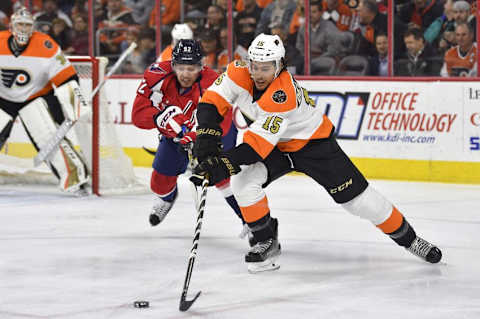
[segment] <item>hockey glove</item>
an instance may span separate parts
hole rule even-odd
[[[172,138],[176,137],[183,132],[182,127],[183,126],[189,131],[193,126],[193,125],[178,106],[168,106],[161,112],[157,113],[154,117],[154,121],[158,129],[162,135],[168,138]]]
[[[207,157],[212,156],[218,156],[222,148],[221,138],[222,136],[222,131],[220,127],[216,128],[208,128],[199,126],[196,131],[197,137],[193,149],[193,156],[200,162],[204,161]]]
[[[184,136],[180,138],[178,137],[174,138],[174,142],[179,143],[182,148],[187,151],[192,149],[193,147],[193,145],[196,139],[196,134],[193,130],[192,132],[188,132],[183,135]]]
[[[227,154],[223,153],[218,156],[209,157],[205,160],[201,162],[193,169],[193,175],[189,178],[195,185],[200,186],[203,180],[200,176],[206,176],[209,181],[209,185],[214,185],[223,180],[233,175],[238,174],[241,170],[237,164],[233,163]]]

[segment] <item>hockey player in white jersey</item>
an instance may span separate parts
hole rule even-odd
[[[11,16],[10,31],[0,31],[0,150],[6,142],[15,120],[18,117],[37,151],[46,145],[66,116],[75,116],[74,106],[78,103],[71,103],[69,98],[58,99],[54,93],[54,86],[58,96],[71,96],[74,91],[79,93],[78,78],[74,68],[64,56],[58,44],[47,35],[33,30],[34,19],[26,8],[21,8]],[[59,150],[45,161],[58,178],[60,188],[65,191],[79,193],[84,192],[86,184],[89,180],[89,175],[85,162],[67,138],[60,142]],[[84,99],[81,103],[86,106]]]
[[[197,139],[194,146],[194,153],[200,163],[194,170],[194,174],[208,177],[210,183],[232,176],[233,191],[245,220],[251,229],[257,244],[246,254],[245,259],[250,272],[255,272],[276,269],[280,266],[274,261],[280,256],[281,248],[278,238],[278,220],[272,217],[264,188],[273,181],[291,171],[303,172],[323,187],[333,199],[351,213],[368,220],[399,245],[430,263],[438,263],[442,256],[440,249],[417,236],[413,228],[395,206],[372,187],[336,142],[333,124],[315,105],[305,89],[300,86],[286,69],[284,60],[285,52],[281,39],[277,36],[261,34],[254,39],[248,51],[249,63],[235,61],[229,64],[227,69],[205,93],[197,109]],[[239,107],[249,126],[243,136],[243,143],[225,152],[218,148],[221,130],[218,124],[233,104]],[[202,180],[194,175],[192,180],[198,184]]]

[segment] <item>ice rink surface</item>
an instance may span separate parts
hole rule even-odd
[[[444,258],[440,264],[432,265],[422,261],[398,246],[368,222],[351,215],[335,204],[326,192],[305,176],[286,176],[267,188],[272,215],[279,218],[279,238],[282,245],[281,268],[276,271],[252,275],[248,273],[243,258],[248,249],[247,241],[237,238],[242,226],[216,189],[209,189],[198,254],[189,290],[189,298],[202,289],[202,295],[187,313],[178,312],[178,308],[196,217],[189,183],[185,178],[179,181],[180,194],[176,204],[163,223],[156,227],[149,227],[148,216],[152,201],[151,194],[76,198],[61,193],[53,186],[0,186],[0,318],[70,318],[74,319],[113,318],[117,319],[168,318],[302,318],[435,319],[480,318],[480,186],[386,181],[371,181],[372,185],[392,201],[405,215],[420,236],[436,244],[443,250]],[[135,300],[150,300],[150,308],[140,309],[132,307]]]

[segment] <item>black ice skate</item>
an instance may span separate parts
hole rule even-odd
[[[278,223],[276,219],[272,219],[274,235],[272,238],[268,238],[267,240],[256,243],[247,254],[245,257],[249,273],[253,273],[275,270],[281,266],[275,262],[281,254],[281,247],[278,241]]]
[[[417,236],[409,248],[405,248],[413,254],[431,263],[437,263],[441,260],[442,256],[441,250],[437,247],[423,239]]]
[[[178,195],[178,191],[177,191],[174,198],[172,202],[169,202],[165,201],[159,197],[155,198],[151,213],[149,217],[149,221],[152,226],[155,226],[162,222],[172,207],[176,200]]]

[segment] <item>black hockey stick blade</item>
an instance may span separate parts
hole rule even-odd
[[[179,308],[180,311],[184,312],[188,310],[200,295],[201,293],[201,291],[199,291],[193,299],[189,301],[190,300],[186,300],[186,294],[182,294],[182,297],[180,301]]]

